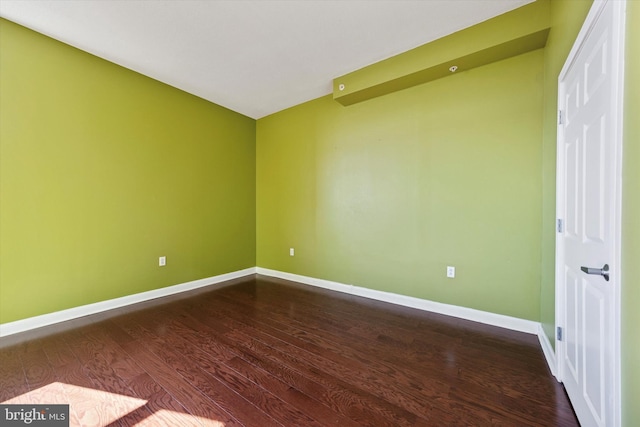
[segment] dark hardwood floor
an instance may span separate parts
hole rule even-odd
[[[374,426],[574,426],[578,424],[564,391],[549,372],[535,336],[269,278],[254,276],[231,282],[229,286],[211,290],[201,290],[140,305],[66,323],[39,331],[4,338],[0,350],[0,403],[70,403],[71,425],[120,426]]]

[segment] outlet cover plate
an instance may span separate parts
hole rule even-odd
[[[447,277],[450,278],[455,278],[455,267],[453,266],[447,266]]]

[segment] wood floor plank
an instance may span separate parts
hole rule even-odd
[[[70,404],[70,412],[77,418],[79,425],[86,426],[103,426],[112,424],[119,425],[118,419],[124,414],[117,412],[118,402],[115,402],[116,408],[114,408],[113,396],[99,388],[91,378],[86,369],[80,361],[57,367],[55,371],[57,381],[61,384],[66,402]]]
[[[382,400],[383,403],[378,407],[374,406],[369,408],[369,413],[373,413],[382,412],[387,416],[384,421],[378,420],[376,425],[401,425],[405,423],[408,425],[420,425],[419,420],[413,415]],[[213,329],[209,332],[214,334],[217,332],[222,334],[234,332],[245,327],[237,321],[233,321],[225,316],[221,316],[217,322],[208,322]],[[216,340],[228,343],[229,347],[243,345],[242,342],[248,342],[253,334],[259,334],[260,332],[256,330],[252,330],[243,335],[247,338],[243,340],[236,336],[232,338],[217,335]],[[372,395],[366,396],[358,389],[358,396],[351,401],[352,407],[362,406],[363,401],[367,402],[371,400],[377,400]],[[208,325],[201,324],[200,326],[196,326],[193,328],[201,330],[208,328]],[[410,420],[402,422],[402,414],[398,419],[399,413],[403,413],[405,417]],[[337,395],[344,397],[344,393],[342,389]],[[335,382],[337,378],[330,378],[328,382]],[[297,365],[301,359],[295,359]],[[190,311],[194,307],[189,307]],[[217,307],[214,311],[219,310]],[[326,373],[322,374],[326,377]],[[380,411],[380,408],[385,408]],[[342,383],[346,386],[348,384]]]
[[[246,388],[250,389],[252,394],[269,393],[265,390],[258,390],[251,384],[243,384],[241,379],[222,363],[211,361],[193,347],[179,347],[173,339],[171,348],[163,342],[145,342],[146,347],[150,350],[166,364],[173,367],[187,382],[207,396],[239,422],[245,425],[280,426],[281,424],[268,415],[269,411],[264,412],[247,396]],[[232,382],[240,383],[238,386]]]
[[[338,377],[333,376],[296,357],[269,346],[258,340],[254,339],[246,342],[246,350],[243,357],[273,374],[278,375],[283,379],[292,378],[296,379],[295,386],[308,395],[323,402],[337,412],[361,425],[375,425],[384,426],[409,425],[416,422],[416,418],[390,403]]]
[[[336,332],[326,332],[326,330],[298,324],[294,327],[290,324],[278,324],[279,320],[265,318],[263,321],[287,334],[327,349],[331,349],[347,357],[358,358],[363,354],[377,348],[380,362],[388,362],[394,367],[399,367],[416,371],[420,374],[426,362],[432,362],[434,357],[445,356],[453,350],[450,346],[437,349],[430,345],[427,351],[420,354],[413,354],[417,360],[413,364],[412,349],[413,345],[400,343],[403,352],[393,352],[385,351],[389,347],[380,347],[369,341],[361,339],[357,336],[349,336],[349,346],[344,346],[344,342]],[[473,353],[470,358],[463,355],[456,357],[456,367],[449,372],[447,368],[431,374],[445,381],[450,381],[455,378],[454,374],[459,373],[467,360],[469,366],[476,366],[484,360]],[[519,387],[519,391],[508,389],[501,389],[502,392],[512,392],[518,394],[513,397],[521,397],[526,396],[531,388],[531,383],[534,376],[530,375],[525,376],[512,384]],[[486,365],[488,369],[499,371],[510,368],[508,364],[501,363],[506,356],[494,351],[492,359]],[[526,372],[521,369],[513,371],[513,375]],[[452,367],[443,359],[442,365],[446,368]],[[511,363],[521,361],[521,356],[514,360],[507,360]],[[389,366],[378,366],[383,370],[387,370]],[[526,350],[531,352],[531,345]],[[520,350],[518,356],[523,355]],[[348,332],[342,335],[348,336]],[[308,332],[313,329],[313,333]],[[343,348],[347,352],[342,352]]]
[[[261,276],[252,276],[231,281],[228,286],[199,290],[100,315],[72,325],[24,335],[25,339],[10,339],[11,346],[0,343],[0,402],[24,400],[30,403],[70,403],[72,426],[251,426],[377,426],[578,426],[576,419],[562,385],[551,376],[535,336],[399,306]]]
[[[225,426],[241,426],[242,424],[233,418],[227,413],[210,398],[206,396],[189,384],[186,380],[158,358],[148,349],[144,346],[137,345],[134,341],[125,345],[125,350],[133,357],[140,361],[145,367],[145,369],[152,378],[165,389],[170,390],[171,395],[194,416],[204,419],[212,420]]]
[[[414,425],[419,417],[425,417],[431,407],[426,402],[435,396],[428,394],[433,388],[429,386],[417,388],[412,380],[398,370],[382,367],[372,358],[356,360],[354,356],[348,357],[302,340],[290,333],[283,332],[273,327],[264,319],[261,323],[261,331],[247,329],[246,334],[253,336],[261,336],[272,344],[283,348],[300,359],[307,359],[331,375],[347,379],[358,384],[366,390],[414,414],[411,421]],[[245,319],[232,311],[216,308],[215,313],[209,306],[201,308],[212,315],[219,315],[223,313],[228,319],[220,318],[221,323],[235,316],[237,321],[241,322]],[[384,383],[378,380],[379,375],[384,370],[391,381]],[[233,327],[234,333],[246,327],[251,328],[249,324],[242,326],[238,324]]]
[[[317,395],[322,386],[316,382],[306,389],[311,391],[307,394],[299,390],[300,384],[304,379],[290,371],[285,375],[274,375],[273,369],[284,368],[280,365],[276,366],[272,364],[265,369],[261,359],[256,358],[246,352],[246,349],[240,349],[235,346],[228,346],[224,344],[224,339],[212,339],[210,334],[203,336],[198,331],[208,330],[207,326],[187,317],[182,317],[181,320],[192,327],[181,328],[177,325],[168,326],[172,328],[178,327],[179,335],[185,342],[181,344],[174,343],[176,350],[183,351],[184,346],[199,348],[202,352],[195,356],[201,368],[208,370],[212,370],[212,359],[219,363],[224,363],[250,380],[264,388],[269,390],[283,400],[299,409],[305,409],[321,418],[325,424],[330,423],[343,426],[360,425],[343,416],[340,411],[336,412],[331,409],[332,404],[324,405],[320,400],[315,400],[311,396]],[[207,359],[202,355],[207,354]],[[283,369],[279,369],[280,374]]]
[[[82,373],[90,380],[83,383],[84,387],[95,391],[100,400],[108,402],[108,408],[105,412],[104,416],[114,419],[116,424],[128,425],[141,421],[152,414],[145,407],[146,402],[134,394],[126,384],[109,365],[104,355],[109,344],[101,340],[92,333],[92,329],[98,327],[94,325],[77,331],[71,346],[74,352],[82,366]],[[94,393],[90,393],[87,405],[96,400]],[[130,421],[124,424],[120,420],[126,416]]]
[[[165,327],[184,339],[183,343],[172,341],[174,349],[179,353],[184,353],[188,352],[190,361],[203,371],[184,374],[193,384],[204,390],[209,390],[209,395],[217,391],[207,388],[207,384],[198,385],[198,381],[202,381],[209,375],[226,385],[231,390],[254,404],[258,408],[264,409],[268,413],[275,414],[275,418],[286,424],[293,422],[297,425],[319,425],[311,415],[303,412],[299,408],[312,409],[308,412],[321,416],[324,421],[330,420],[341,425],[350,425],[350,421],[342,418],[339,414],[334,413],[329,417],[324,407],[289,385],[281,385],[279,380],[268,373],[262,372],[247,364],[243,365],[241,360],[228,348],[221,347],[202,349],[199,342],[200,337],[193,337],[197,340],[189,342],[185,339],[193,335],[194,330],[187,327],[181,327],[179,323],[165,323]],[[253,421],[247,425],[270,425],[265,421]],[[246,408],[237,415],[231,412],[237,419],[239,415],[246,416],[250,411]],[[229,411],[231,406],[242,407],[241,402],[234,405],[227,404],[223,407]],[[242,373],[232,365],[229,359],[233,359],[235,367],[241,366],[245,368]],[[219,395],[216,400],[219,404],[224,398]],[[202,330],[202,326],[198,325],[196,330]]]
[[[227,315],[229,314],[227,313],[226,313]]]
[[[6,364],[16,366],[21,364],[24,368],[24,377],[26,388],[20,391],[13,391],[13,396],[9,399],[0,400],[4,403],[11,404],[66,404],[68,401],[62,384],[56,382],[56,375],[44,351],[44,346],[20,346],[19,351],[15,352],[11,360],[3,360],[1,364],[6,370]],[[74,413],[70,413],[70,420],[71,424],[78,425],[78,421]],[[5,371],[0,373],[0,378],[11,377],[11,374]],[[5,393],[9,390],[4,390],[4,386],[0,381],[0,387]],[[22,362],[17,364],[18,359]]]
[[[8,400],[28,392],[29,388],[25,375],[23,366],[16,347],[14,346],[0,351],[0,403]]]
[[[189,427],[199,427],[203,424],[195,418],[188,410],[177,401],[164,389],[158,384],[146,373],[130,380],[129,385],[136,393],[147,401],[147,407],[153,413],[149,419],[152,423],[150,425],[184,426]]]
[[[340,382],[341,389],[356,389],[364,393],[358,393],[369,402],[373,400],[377,401],[376,409],[381,409],[380,417],[392,419],[394,425],[419,425],[420,421],[417,416],[404,408],[402,400],[403,396],[396,396],[379,385],[369,381],[366,368],[359,372],[346,368],[319,355],[314,355],[287,342],[281,341],[266,333],[259,333],[254,330],[243,331],[243,328],[239,327],[227,335],[230,340],[248,343],[255,348],[259,348],[264,345],[276,351],[282,363],[288,363],[290,367],[294,367],[305,375],[310,375],[313,379],[322,380],[325,385],[327,381]],[[391,388],[397,389],[390,381]],[[261,351],[269,351],[263,347]],[[375,376],[370,379],[376,381]],[[400,406],[396,403],[401,400]],[[425,407],[429,402],[425,402]]]

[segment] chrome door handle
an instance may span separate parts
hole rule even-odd
[[[608,264],[606,264],[601,268],[593,268],[581,266],[581,270],[587,274],[594,275],[599,275],[603,276],[606,281],[609,281],[609,268]]]

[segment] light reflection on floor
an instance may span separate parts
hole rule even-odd
[[[40,388],[2,402],[4,404],[70,404],[70,426],[89,427],[102,427],[107,426],[145,406],[148,402],[143,399],[108,392],[59,382],[54,382]],[[225,423],[174,411],[162,409],[158,411],[154,411],[141,421],[130,425],[141,426],[147,426],[214,427],[224,427]]]
[[[156,426],[160,425],[179,426],[189,426],[224,427],[225,423],[191,415],[167,410],[161,410],[156,412],[141,423],[135,424],[137,426]],[[167,424],[167,420],[171,420],[171,424]]]

